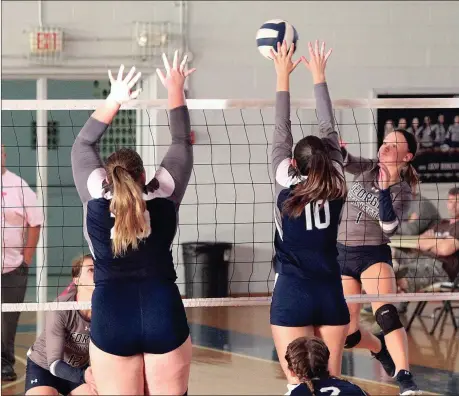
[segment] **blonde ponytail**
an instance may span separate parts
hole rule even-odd
[[[115,166],[112,171],[113,193],[110,206],[111,212],[115,214],[114,234],[112,244],[112,249],[115,256],[119,256],[125,253],[130,246],[133,250],[137,249],[139,240],[148,236],[149,225],[146,220],[144,214],[146,207],[145,201],[143,199],[141,187],[132,177],[127,170],[120,166]]]

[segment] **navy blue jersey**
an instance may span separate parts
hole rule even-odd
[[[368,396],[366,392],[356,385],[346,380],[333,377],[326,378],[328,379],[313,380],[312,383],[314,387],[314,394],[318,396]],[[296,386],[291,386],[290,395],[293,396],[314,396],[307,385],[303,383]]]
[[[114,257],[111,246],[111,235],[115,220],[110,213],[110,201],[104,198],[88,201],[86,221],[87,230],[96,264],[94,279],[96,283],[110,279],[144,278],[150,276],[159,277],[176,281],[176,273],[174,267],[172,253],[170,249],[176,232],[176,213],[175,206],[172,201],[162,198],[146,200],[146,212],[150,225],[150,235],[140,242],[136,250],[129,249],[122,257]]]
[[[95,146],[109,125],[90,117],[78,135],[72,148],[72,169],[76,187],[83,205],[84,219],[84,234],[94,258],[94,279],[96,284],[113,279],[143,279],[147,277],[156,277],[175,281],[176,277],[171,250],[177,227],[179,207],[189,181],[193,164],[193,154],[190,136],[190,123],[188,110],[185,105],[170,110],[170,126],[172,142],[160,166],[151,182],[146,187],[142,197],[146,203],[146,210],[144,214],[150,229],[147,237],[139,241],[138,249],[134,250],[130,249],[120,257],[114,257],[112,250],[112,241],[115,216],[110,210],[112,193],[106,190],[106,172],[102,161]]]
[[[294,218],[283,214],[282,207],[296,186],[303,181],[305,177],[297,177],[293,175],[291,162],[293,141],[291,132],[290,111],[290,92],[277,92],[276,101],[276,126],[273,140],[272,155],[273,172],[275,176],[276,196],[275,219],[276,227],[275,246],[276,250],[275,265],[276,273],[297,276],[309,279],[328,278],[332,277],[340,278],[340,270],[337,260],[337,251],[336,247],[338,230],[344,200],[340,199],[329,202],[312,202],[306,206],[301,216]],[[314,86],[319,124],[320,137],[329,149],[329,156],[337,170],[343,174],[343,157],[341,152],[337,133],[334,129],[334,121],[331,103],[326,82]]]
[[[282,214],[282,208],[286,200],[290,197],[292,189],[286,189],[281,191],[278,197],[277,206],[281,214],[281,226],[277,229],[275,242],[276,252],[276,272],[287,275],[293,275],[307,278],[328,277],[333,276],[340,277],[340,269],[337,263],[337,250],[336,245],[338,229],[344,201],[343,199],[322,203],[312,202],[307,205],[301,215],[296,218],[290,217],[286,214]]]

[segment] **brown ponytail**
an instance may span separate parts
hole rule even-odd
[[[326,147],[320,139],[314,136],[308,136],[299,142],[295,148],[294,157],[297,163],[298,171],[298,176],[307,175],[306,179],[298,184],[293,190],[290,197],[285,202],[283,208],[283,212],[292,217],[299,217],[308,203],[320,200],[335,200],[344,197],[346,193],[346,185],[344,176],[334,165],[328,154]]]
[[[112,244],[112,249],[115,256],[123,255],[128,248],[137,249],[139,240],[148,236],[149,226],[144,216],[146,205],[142,195],[142,186],[139,180],[143,172],[143,164],[139,156],[135,151],[128,149],[121,149],[110,156],[107,162],[107,174],[113,195],[111,201],[110,210],[115,216],[114,232]]]
[[[402,179],[406,181],[410,186],[414,195],[417,190],[419,183],[419,177],[417,172],[412,163],[417,153],[418,149],[418,143],[413,133],[409,132],[405,129],[397,128],[394,132],[403,134],[408,146],[408,152],[412,154],[413,156],[407,164],[406,168],[402,172]]]
[[[412,164],[408,162],[407,166],[403,172],[402,175],[403,180],[407,182],[410,186],[412,191],[413,196],[414,195],[416,194],[419,183],[419,176],[416,170]]]

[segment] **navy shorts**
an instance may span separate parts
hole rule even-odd
[[[57,390],[61,395],[68,395],[72,391],[81,385],[55,376],[48,370],[41,367],[35,363],[29,358],[27,358],[26,374],[25,383],[25,392],[33,388],[38,387],[44,386],[53,388]]]
[[[338,261],[340,265],[342,275],[349,276],[359,281],[360,282],[362,273],[374,264],[382,262],[393,266],[392,261],[392,256],[390,247],[386,244],[382,245],[352,246],[346,246],[339,243],[337,244],[338,254]]]
[[[333,326],[345,325],[350,323],[350,316],[343,292],[342,282],[340,278],[329,280],[311,280],[280,274],[277,278],[274,289],[270,312],[270,323],[273,325],[289,327],[322,326],[322,325]]]
[[[185,309],[177,286],[172,280],[160,280],[148,278],[143,280],[112,281],[102,285],[96,285],[92,299],[91,339],[95,346],[105,352],[120,356],[131,356],[144,353],[161,354],[173,351],[184,343],[190,334]]]

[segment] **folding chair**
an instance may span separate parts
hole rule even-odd
[[[458,328],[458,324],[453,310],[459,309],[459,305],[454,307],[450,300],[444,300],[442,303],[442,307],[435,308],[434,313],[434,323],[429,333],[432,335],[435,331],[442,318],[444,317],[443,325],[445,323],[446,317],[443,316],[450,314],[451,320],[455,330],[455,332]],[[459,292],[459,273],[454,281],[437,283],[421,290],[421,292]],[[408,322],[406,327],[406,331],[409,331],[413,322],[416,317],[420,317],[426,306],[429,301],[419,301]],[[439,311],[438,316],[435,314]]]

